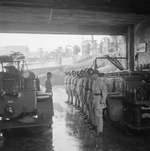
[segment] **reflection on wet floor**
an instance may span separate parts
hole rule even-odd
[[[149,135],[145,136],[128,136],[123,132],[111,126],[106,122],[104,124],[104,131],[102,136],[97,137],[94,131],[90,130],[90,125],[86,123],[79,111],[70,105],[65,103],[66,97],[65,90],[61,87],[55,87],[53,91],[54,91],[54,109],[55,115],[53,121],[52,129],[49,128],[41,133],[31,133],[31,131],[21,129],[16,131],[10,132],[8,136],[5,140],[3,145],[1,146],[0,150],[5,151],[62,151],[146,151],[150,150],[150,146],[149,143],[150,139]],[[39,128],[37,131],[33,131],[35,132],[39,131]]]

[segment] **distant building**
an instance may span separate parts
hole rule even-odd
[[[125,52],[126,48],[126,45],[125,38],[122,36],[112,36],[108,37],[104,37],[100,42],[98,49],[98,54],[104,55],[108,54],[109,55],[121,56],[125,56],[126,54],[125,55],[126,51]]]
[[[110,38],[108,37],[104,37],[101,41],[99,45],[100,45],[99,49],[101,49],[97,52],[100,52],[98,53],[104,55],[108,54],[110,47]]]
[[[86,40],[82,41],[82,56],[85,57],[91,54],[92,48],[92,41],[90,40]]]

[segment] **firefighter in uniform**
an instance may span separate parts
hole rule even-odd
[[[84,113],[86,116],[87,118],[88,116],[88,107],[87,100],[88,88],[89,80],[88,69],[85,69],[85,74],[83,86],[84,88],[84,101],[83,99],[84,103],[83,106],[84,104]]]
[[[80,71],[80,75],[77,85],[77,90],[79,101],[79,105],[78,103],[79,108],[82,108],[82,104],[83,94],[83,77],[84,71],[82,70]]]
[[[97,129],[97,132],[100,134],[103,130],[103,110],[106,106],[106,100],[108,92],[107,91],[106,81],[105,80],[103,74],[101,74],[96,70],[94,74],[94,79],[92,87],[93,94],[93,98],[94,114],[94,123]]]
[[[45,86],[46,90],[45,89],[46,93],[52,93],[52,82],[51,84],[52,73],[50,72],[47,73],[47,78],[45,82]]]
[[[75,105],[75,97],[76,99],[75,88],[76,78],[76,74],[77,74],[75,70],[73,73],[72,88],[73,98],[73,105]]]
[[[79,71],[76,71],[76,75],[74,81],[74,92],[75,100],[75,104],[74,104],[77,109],[78,106],[78,98],[77,89],[77,85],[79,77]]]
[[[82,80],[81,79],[82,75],[80,70],[78,73],[77,86],[76,85],[77,98],[77,107],[80,108],[80,100],[81,90]]]
[[[45,82],[45,88],[46,88],[45,92],[51,94],[51,97],[53,93],[52,92],[52,82],[51,84],[52,73],[51,72],[47,72],[47,78]],[[51,114],[53,117],[54,113],[53,102],[52,96],[51,99],[51,103],[50,101],[51,105],[50,103],[51,110],[50,108],[51,111]]]
[[[68,76],[67,80],[68,94],[68,103],[72,102],[71,101],[71,81],[72,75],[70,70],[69,74],[69,78]]]
[[[74,105],[75,101],[74,103],[75,97],[75,93],[74,88],[75,90],[75,84],[74,84],[76,77],[76,71],[73,71],[72,76],[72,84],[71,82],[72,86],[71,84],[72,94],[72,105]]]
[[[64,83],[67,96],[68,97],[66,102],[70,101],[69,100],[69,97],[68,84],[69,73],[67,72],[65,72],[65,74]]]
[[[69,87],[70,93],[70,99],[69,103],[72,104],[73,100],[72,89],[72,83],[73,75],[73,71],[71,71],[70,74],[70,80],[69,85],[70,83]]]
[[[73,106],[74,100],[74,85],[75,75],[75,71],[72,71],[71,81],[71,85],[70,90],[71,88],[71,102],[70,102]]]
[[[93,81],[92,76],[94,72],[95,71],[91,68],[89,68],[87,72],[88,72],[88,78],[87,93],[87,99],[86,97],[87,103],[87,110],[88,108],[87,112],[88,118],[91,123],[92,123],[93,119],[92,121],[92,103],[93,99],[92,86]]]
[[[85,108],[84,110],[85,106],[85,86],[87,78],[86,77],[86,70],[83,70],[83,75],[81,79],[82,79],[82,91],[80,100],[81,102],[81,110],[83,114],[84,112]]]

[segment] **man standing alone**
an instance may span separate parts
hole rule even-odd
[[[47,73],[47,78],[45,82],[45,90],[46,88],[45,92],[49,94],[50,94],[51,98],[50,101],[51,99],[51,105],[50,103],[51,109],[51,113],[52,117],[54,114],[53,103],[52,94],[53,96],[52,89],[52,82],[51,84],[52,73],[50,72]]]
[[[47,74],[47,78],[45,82],[45,88],[46,88],[45,92],[47,93],[51,93],[52,95],[52,87],[51,80],[52,76],[51,72],[48,72]]]

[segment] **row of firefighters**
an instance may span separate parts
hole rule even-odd
[[[77,108],[81,110],[81,111],[88,119],[88,120],[93,126],[96,130],[99,135],[103,130],[103,112],[106,107],[106,101],[108,92],[107,89],[106,80],[104,76],[96,70],[91,69],[93,68],[88,68],[83,70],[77,71],[73,71],[65,72],[65,84],[66,92],[68,96],[68,98],[67,102],[73,105]]]

